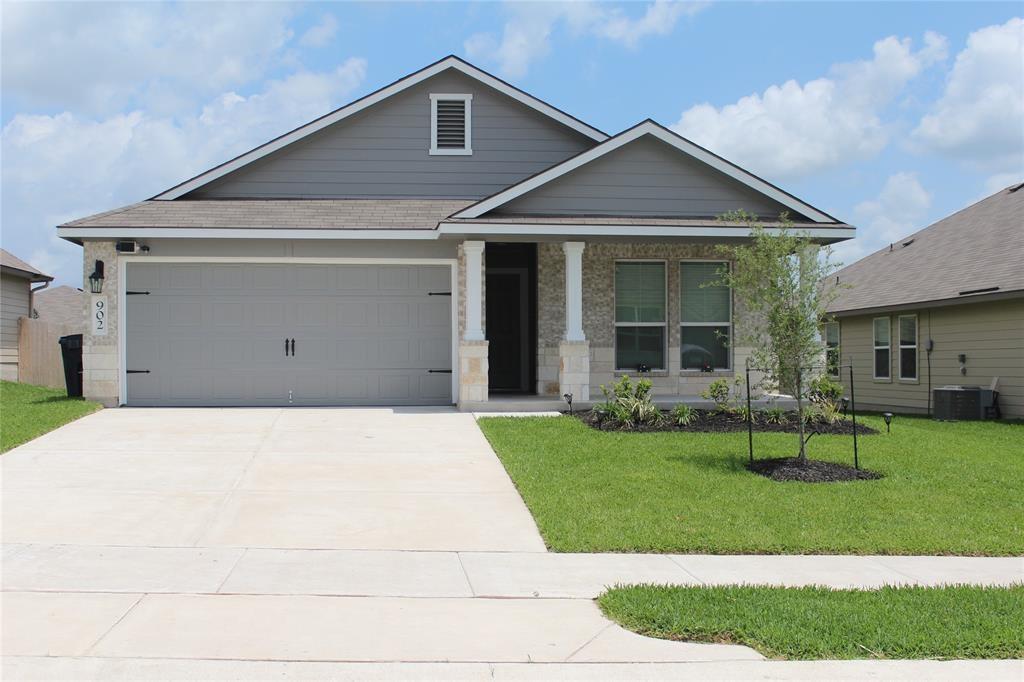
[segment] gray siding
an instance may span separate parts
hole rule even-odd
[[[935,342],[931,360],[931,384],[933,388],[951,384],[989,386],[994,376],[999,376],[1000,403],[1004,417],[1024,418],[1024,299],[1011,300],[895,312],[887,314],[846,317],[840,319],[841,353],[844,362],[853,359],[857,403],[859,407],[907,412],[926,412],[928,405],[928,374],[925,344],[929,336]],[[897,317],[906,314],[918,314],[918,382],[900,381],[898,377]],[[873,380],[872,319],[887,316],[892,318],[891,381]],[[963,352],[967,357],[967,375],[961,375],[957,356]],[[848,391],[848,375],[842,378]]]
[[[444,72],[409,89],[187,195],[187,198],[476,198],[485,197],[595,145],[594,141],[457,72]],[[472,93],[472,156],[430,156],[430,93]]]
[[[787,208],[737,181],[655,139],[640,138],[501,207],[495,212],[515,214],[560,215],[566,214],[707,217],[742,208],[765,218],[774,218]]]
[[[0,373],[5,380],[17,380],[18,346],[18,318],[29,315],[30,283],[24,278],[3,274],[0,277]]]

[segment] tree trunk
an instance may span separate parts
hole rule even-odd
[[[806,464],[806,455],[804,431],[804,413],[802,397],[802,371],[798,366],[795,372],[795,380],[796,388],[795,395],[797,403],[798,418],[799,452],[798,458],[801,464]]]

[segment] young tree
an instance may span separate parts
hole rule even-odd
[[[764,371],[759,387],[791,391],[796,399],[799,418],[799,461],[806,462],[806,440],[804,432],[804,408],[810,368],[820,364],[826,350],[820,334],[820,326],[828,317],[827,308],[839,291],[836,286],[823,286],[822,282],[838,268],[839,264],[831,261],[831,250],[814,243],[807,234],[794,231],[792,222],[784,212],[780,217],[780,227],[768,230],[753,215],[738,210],[719,217],[720,221],[749,225],[752,237],[749,243],[722,246],[719,251],[735,264],[731,270],[721,272],[717,283],[731,287],[738,301],[739,314],[732,341],[733,345],[751,348],[751,363]]]

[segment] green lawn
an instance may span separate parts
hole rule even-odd
[[[67,398],[67,391],[4,381],[0,383],[0,452],[4,452],[100,408],[100,404],[80,399]]]
[[[598,602],[604,613],[622,626],[645,635],[676,640],[744,644],[771,658],[800,659],[850,659],[873,658],[906,659],[1024,658],[1024,587],[1001,588],[970,586],[932,587],[889,587],[876,590],[835,590],[817,587],[787,588],[739,586],[717,587],[670,587],[645,585],[614,588],[599,597]]]
[[[884,474],[882,480],[823,484],[779,483],[746,471],[747,434],[655,433],[609,433],[593,430],[574,418],[487,418],[478,422],[524,498],[551,550],[565,552],[797,553],[1024,555],[1024,424],[988,422],[947,423],[898,415],[888,436],[879,416],[862,419],[883,433],[859,437],[861,465]],[[852,463],[852,436],[814,436],[808,445],[811,457]],[[754,434],[759,456],[789,456],[795,452],[796,436],[785,434]]]

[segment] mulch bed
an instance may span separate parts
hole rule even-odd
[[[814,460],[807,460],[802,464],[797,457],[756,460],[748,465],[746,469],[775,481],[795,481],[811,483],[833,482],[863,480],[874,480],[882,478],[881,474],[872,471],[854,468],[843,464]]]
[[[593,411],[576,412],[577,417],[593,428],[604,431],[647,432],[742,432],[747,430],[747,423],[741,415],[715,410],[695,410],[696,418],[686,426],[678,426],[667,411],[662,413],[666,417],[659,426],[648,426],[624,427],[617,423],[601,422]],[[853,435],[853,424],[851,420],[845,419],[835,423],[820,421],[805,425],[805,433],[815,432],[822,435]],[[758,415],[753,424],[753,432],[798,433],[799,427],[795,413],[787,413],[787,421],[781,424],[766,422],[762,416]],[[857,427],[857,435],[867,435],[878,434],[877,430],[858,422]]]

